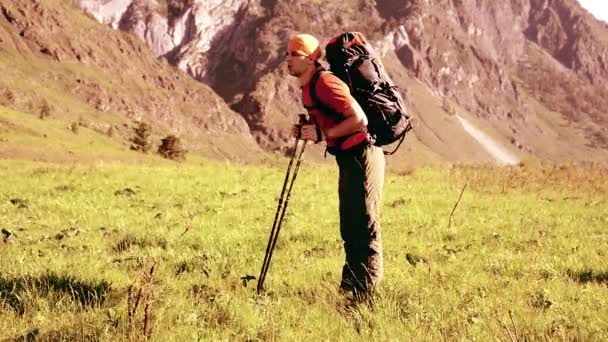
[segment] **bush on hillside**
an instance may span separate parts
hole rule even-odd
[[[4,89],[0,94],[0,104],[3,105],[14,105],[17,101],[17,97],[15,93],[10,89]]]
[[[162,157],[173,160],[180,161],[184,161],[187,150],[184,149],[179,138],[173,135],[169,135],[161,140],[161,144],[158,148],[158,152]]]
[[[40,119],[44,119],[50,116],[52,111],[52,107],[50,105],[47,100],[43,100],[40,106],[39,111],[39,117]]]
[[[78,134],[79,130],[79,126],[78,122],[72,122],[70,126],[70,131],[75,134]]]
[[[151,144],[149,140],[151,133],[151,126],[144,122],[140,122],[134,129],[134,135],[131,139],[131,150],[139,151],[145,153],[149,151],[151,147]]]

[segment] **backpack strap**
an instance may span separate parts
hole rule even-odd
[[[398,145],[390,152],[383,150],[383,154],[386,155],[393,155],[398,149],[403,142],[408,131],[410,131],[412,128],[411,122],[408,120],[408,122],[403,134],[400,139]]]
[[[322,68],[321,68],[316,71],[311,80],[309,88],[309,92],[313,105],[309,107],[305,105],[305,108],[309,111],[313,109],[320,109],[324,113],[330,116],[337,121],[341,121],[343,119],[343,115],[335,111],[321,101],[318,97],[316,93],[316,84],[320,77],[323,72],[331,72]]]
[[[398,149],[404,140],[406,134],[403,134],[399,141],[398,145],[390,152],[383,150],[383,154],[386,155],[393,155]]]

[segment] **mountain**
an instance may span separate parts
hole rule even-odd
[[[152,137],[158,141],[163,135],[176,134],[186,141],[186,149],[212,156],[243,159],[248,156],[262,153],[255,142],[244,119],[234,111],[209,87],[180,72],[165,61],[157,59],[141,40],[134,36],[100,24],[69,2],[57,0],[8,1],[2,0],[0,4],[0,68],[2,75],[0,79],[0,105],[27,113],[38,113],[44,105],[51,114],[49,119],[71,122],[79,122],[100,132],[113,131],[115,138],[126,143],[139,121],[152,124]],[[0,128],[11,131],[12,124],[4,120]]]
[[[288,128],[302,108],[296,82],[288,76],[284,59],[286,41],[295,33],[307,32],[317,36],[324,43],[342,31],[361,31],[374,44],[393,79],[403,91],[415,120],[415,129],[397,155],[391,157],[389,163],[421,164],[444,162],[489,162],[502,160],[499,154],[508,155],[511,161],[529,158],[608,161],[608,25],[595,19],[574,0],[508,0],[500,2],[480,2],[472,0],[412,0],[399,2],[387,0],[328,0],[321,3],[315,0],[165,0],[76,0],[84,11],[106,27],[96,26],[58,1],[6,1],[14,14],[19,8],[39,6],[52,11],[61,8],[69,13],[60,15],[66,27],[80,27],[84,21],[90,28],[131,47],[133,56],[145,55],[148,62],[130,59],[134,67],[162,65],[168,77],[184,78],[168,66],[173,65],[201,83],[208,100],[218,105],[213,119],[240,120],[238,134],[251,135],[263,150],[286,150],[289,143]],[[95,67],[113,63],[118,54],[107,55],[119,47],[108,45],[96,35],[86,35],[85,41],[96,48],[100,57]],[[55,40],[59,49],[69,51],[64,42],[76,39],[81,33],[61,29],[62,40]],[[55,58],[53,51],[36,45],[33,54]],[[166,89],[167,97],[182,97],[184,89]],[[134,36],[150,48],[145,52]],[[118,66],[100,72],[124,70]],[[150,79],[138,81],[143,85],[150,86]],[[40,23],[33,20],[30,27],[40,27]],[[19,28],[11,34],[19,36]],[[105,91],[113,91],[114,83]]]

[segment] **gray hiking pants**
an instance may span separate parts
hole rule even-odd
[[[384,178],[385,161],[382,149],[376,146],[370,145],[336,155],[339,171],[339,196],[340,230],[343,241],[346,258],[342,273],[341,289],[367,292],[367,290],[378,285],[383,275],[383,267],[381,234],[379,214]]]

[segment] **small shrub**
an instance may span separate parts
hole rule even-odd
[[[185,160],[185,155],[187,151],[183,147],[180,138],[173,135],[169,135],[161,140],[161,144],[158,149],[158,153],[163,157],[172,160],[181,161]]]
[[[79,126],[80,126],[78,122],[72,122],[70,126],[70,131],[75,134],[78,134],[79,130]]]
[[[49,103],[45,100],[44,99],[41,105],[40,104],[39,113],[39,117],[40,119],[44,119],[50,116],[52,111],[52,108]]]
[[[144,122],[140,122],[134,129],[134,135],[130,142],[132,142],[131,146],[131,150],[139,151],[145,153],[146,153],[151,149],[151,144],[149,140],[151,133],[151,126]]]
[[[11,90],[9,89],[5,89],[0,96],[0,104],[7,105],[14,105],[17,101],[17,97],[15,93]]]

